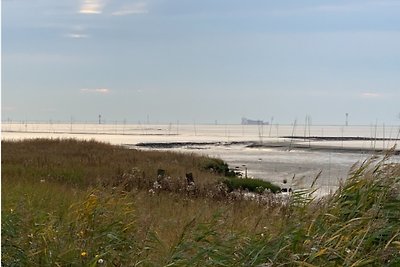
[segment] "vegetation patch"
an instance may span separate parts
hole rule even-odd
[[[228,177],[235,177],[241,174],[230,169],[227,163],[220,159],[214,158],[204,158],[200,164],[201,168],[210,172],[214,173]]]
[[[224,184],[226,184],[229,190],[229,191],[240,190],[247,190],[250,192],[258,193],[262,193],[268,190],[273,193],[277,193],[281,191],[280,187],[269,182],[260,179],[246,178],[230,177],[223,180]]]

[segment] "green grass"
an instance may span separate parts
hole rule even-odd
[[[334,194],[323,199],[313,200],[311,193],[313,189],[294,192],[286,202],[281,203],[270,194],[270,201],[261,202],[229,197],[227,193],[221,193],[220,173],[204,168],[204,162],[214,161],[201,157],[171,153],[137,151],[94,142],[82,142],[74,140],[33,140],[20,142],[2,142],[2,266],[323,266],[400,266],[400,166],[395,164],[387,164],[387,159],[366,161],[353,170],[346,182]],[[168,190],[148,191],[152,186],[159,168],[164,169],[170,178]],[[194,174],[197,187],[194,191],[186,189],[184,176],[188,171]]]

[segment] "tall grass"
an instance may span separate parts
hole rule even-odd
[[[350,173],[349,178],[333,195],[320,199],[313,199],[311,190],[295,191],[286,202],[271,201],[267,203],[212,195],[208,189],[219,183],[219,176],[204,168],[204,158],[171,153],[143,152],[92,142],[80,142],[72,140],[36,140],[3,144],[2,157],[2,266],[322,266],[400,266],[400,167],[396,164],[390,164],[386,156],[381,160],[374,158],[362,163]],[[181,176],[186,172],[193,172],[204,193],[189,193],[176,190],[149,191],[145,184],[152,185],[158,168],[163,168],[171,179]],[[127,190],[127,180],[133,186]]]
[[[168,264],[175,248],[181,242],[181,236],[193,226],[207,224],[219,213],[224,215],[220,218],[220,233],[260,232],[266,224],[274,225],[271,217],[261,214],[253,216],[261,211],[278,212],[277,210],[249,201],[219,201],[208,198],[194,198],[164,191],[157,194],[134,190],[128,193],[120,189],[89,189],[78,191],[69,189],[57,184],[38,183],[36,184],[22,184],[3,187],[2,202],[2,266],[78,266],[95,264],[100,259],[117,266],[132,266],[136,264],[147,266],[160,266]]]

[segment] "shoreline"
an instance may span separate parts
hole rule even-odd
[[[234,141],[230,142],[141,142],[133,145],[131,144],[124,144],[130,146],[141,147],[155,149],[165,149],[180,148],[191,147],[189,148],[197,147],[201,149],[206,146],[221,146],[244,145],[245,148],[268,148],[291,151],[292,150],[314,151],[323,152],[344,153],[367,154],[379,154],[391,152],[394,155],[400,155],[400,150],[393,147],[388,149],[372,148],[360,147],[338,146],[307,144],[294,143],[289,141],[277,142],[266,142],[242,141]],[[325,137],[325,140],[345,141],[349,141],[348,138]],[[371,141],[367,139],[358,139],[356,140]]]

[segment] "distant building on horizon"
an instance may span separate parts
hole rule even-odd
[[[269,125],[269,122],[265,122],[262,120],[254,120],[248,119],[244,117],[243,117],[241,121],[241,124],[244,125]]]

